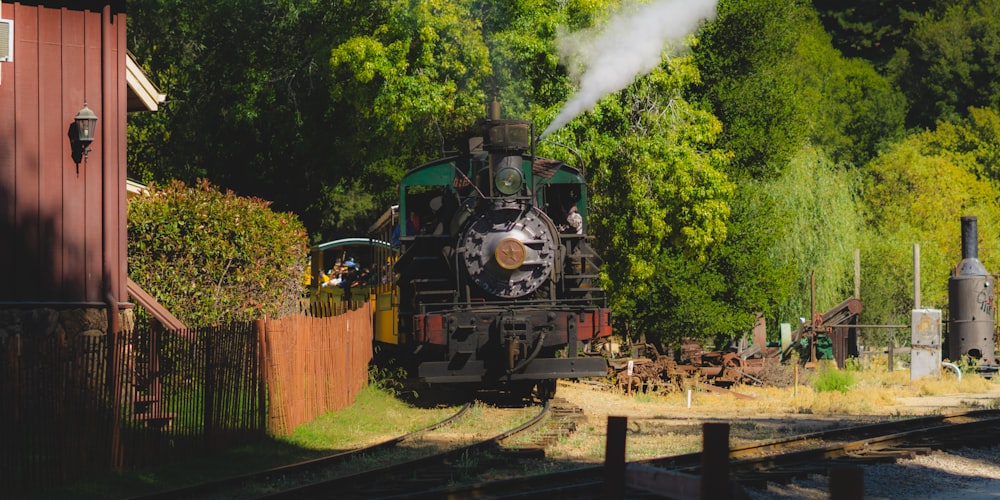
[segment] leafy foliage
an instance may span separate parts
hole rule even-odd
[[[532,1],[486,0],[478,2],[476,13],[483,19],[483,39],[489,50],[489,60],[493,70],[486,91],[493,95],[498,95],[508,117],[527,117],[534,113],[539,120],[554,116],[560,106],[572,90],[556,50],[556,38],[563,32],[592,26],[606,16],[618,0],[550,2],[536,0]]]
[[[1000,183],[1000,114],[995,108],[969,108],[967,117],[956,121],[939,123],[934,133],[925,135],[928,149],[953,158],[963,165],[979,178],[987,178]]]
[[[865,301],[866,323],[906,324],[913,306],[912,286],[904,286],[913,282],[912,265],[913,244],[920,244],[921,268],[921,303],[923,307],[947,308],[947,281],[951,268],[961,260],[960,220],[963,215],[977,215],[980,242],[980,257],[987,269],[997,269],[1000,263],[995,242],[1000,235],[1000,209],[996,202],[999,195],[995,182],[977,177],[976,150],[964,152],[952,146],[956,128],[945,124],[938,130],[915,134],[892,148],[871,164],[869,175],[864,185],[866,225],[862,238],[862,297]]]
[[[842,52],[848,57],[865,59],[880,67],[885,65],[904,42],[906,36],[919,16],[941,1],[934,2],[922,1],[907,2],[877,1],[847,3],[836,0],[813,0],[813,4],[823,22],[825,28],[833,37],[833,46]]]
[[[702,30],[701,39],[694,52],[702,77],[702,85],[697,89],[715,114],[726,126],[721,137],[720,146],[735,153],[731,170],[740,177],[764,179],[778,175],[790,155],[805,142],[807,131],[805,122],[799,119],[803,114],[800,92],[793,75],[797,69],[792,63],[792,55],[799,31],[809,13],[800,3],[781,0],[732,0],[719,3],[717,19]]]
[[[586,143],[598,167],[590,173],[594,184],[592,221],[606,262],[603,272],[614,299],[613,304],[626,331],[644,333],[667,340],[684,335],[695,336],[713,331],[720,325],[705,325],[715,318],[731,329],[731,318],[720,316],[678,314],[678,298],[694,309],[726,308],[718,277],[704,274],[705,280],[713,279],[716,286],[705,286],[701,295],[680,294],[679,288],[691,289],[686,280],[705,264],[706,254],[726,239],[730,199],[735,187],[723,172],[730,156],[713,146],[722,128],[714,117],[689,105],[680,94],[698,76],[688,57],[673,58],[617,96],[605,98],[591,115],[573,122],[574,143]],[[601,134],[594,134],[600,123],[619,123],[620,128]]]
[[[834,363],[825,362],[821,363],[819,371],[814,374],[810,381],[811,384],[817,392],[825,392],[836,391],[842,393],[846,393],[856,383],[854,372],[846,370],[839,370]]]
[[[310,0],[283,0],[275,2],[146,0],[129,2],[130,48],[168,98],[158,112],[129,118],[129,174],[145,182],[166,183],[175,178],[191,184],[201,177],[243,194],[259,196],[274,201],[277,207],[310,216],[308,204],[339,171],[330,167],[339,150],[329,131],[336,128],[329,115],[329,73],[324,71],[330,24],[338,22],[332,12]]]
[[[149,195],[130,200],[128,213],[129,275],[189,326],[208,325],[226,321],[258,319],[264,315],[278,316],[297,312],[307,254],[304,227],[293,214],[272,212],[267,202],[259,199],[240,197],[231,192],[222,192],[204,180],[192,189],[177,180],[162,188],[151,186]]]
[[[860,165],[874,156],[880,143],[901,136],[906,99],[867,63],[844,59],[831,45],[830,35],[824,32],[815,12],[800,2],[734,0],[720,4],[719,20],[707,27],[695,53],[704,75],[704,97],[727,126],[722,145],[735,151],[734,167],[738,174],[761,180],[777,177],[801,147],[822,147],[834,161]]]
[[[795,82],[802,105],[802,115],[795,118],[808,125],[808,143],[805,148],[819,147],[835,163],[859,167],[874,157],[882,143],[900,138],[903,134],[903,127],[906,110],[904,95],[892,87],[889,80],[876,73],[871,65],[863,61],[845,59],[832,47],[829,35],[822,31],[818,23],[813,20],[806,24],[791,55],[795,70],[789,75]]]
[[[854,294],[853,285],[853,250],[859,246],[858,236],[863,224],[854,196],[853,179],[848,171],[833,164],[817,149],[801,151],[789,165],[787,171],[779,178],[760,187],[775,199],[775,215],[781,226],[774,229],[778,234],[775,243],[769,250],[771,258],[790,270],[788,300],[779,304],[772,317],[779,322],[797,323],[797,318],[809,316],[811,306],[815,311],[825,311]],[[812,277],[815,281],[815,296],[813,298]]]
[[[889,69],[905,92],[910,102],[910,111],[907,122],[909,126],[932,127],[938,120],[950,120],[965,116],[966,108],[973,106],[997,108],[1000,104],[1000,2],[993,0],[966,0],[957,2],[942,2],[940,7],[931,10],[921,16],[907,36],[907,42],[890,63]]]
[[[442,153],[442,147],[453,142],[457,133],[465,131],[483,112],[485,96],[481,86],[491,72],[478,21],[469,16],[468,6],[463,3],[433,2],[398,3],[384,1],[384,12],[376,16],[374,26],[358,32],[332,49],[329,62],[334,82],[330,89],[336,106],[348,108],[351,116],[344,116],[348,125],[355,125],[362,136],[352,138],[368,150],[403,151],[414,147],[419,153],[409,157],[385,158],[404,162],[381,162],[372,173],[381,175],[380,180],[395,180],[403,174],[401,167]]]

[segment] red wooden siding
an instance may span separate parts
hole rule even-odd
[[[127,99],[124,1],[110,2],[60,2],[2,3],[2,18],[14,20],[14,62],[0,64],[0,303],[96,303],[105,301],[105,288],[120,302],[126,301],[125,118]],[[85,102],[99,117],[96,136],[88,158],[77,166],[73,160],[68,134],[73,118]]]

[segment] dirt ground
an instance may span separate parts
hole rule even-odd
[[[790,392],[776,395],[756,396],[752,399],[739,397],[735,394],[700,391],[691,394],[690,405],[686,394],[675,394],[666,396],[626,395],[597,385],[560,380],[556,396],[567,400],[583,409],[586,421],[576,432],[557,446],[553,455],[575,460],[601,461],[609,415],[628,418],[627,457],[632,460],[698,451],[701,445],[701,424],[708,422],[727,422],[731,424],[730,441],[733,447],[760,441],[855,424],[872,423],[905,416],[955,412],[972,408],[1000,407],[1000,384],[992,384],[989,392],[936,396],[892,398],[862,412],[817,411],[796,405]]]
[[[522,473],[600,464],[604,461],[608,416],[627,417],[628,423],[626,437],[626,459],[632,461],[698,452],[702,445],[702,423],[725,422],[730,424],[730,447],[737,447],[799,434],[918,415],[948,413],[977,408],[1000,408],[1000,383],[992,383],[982,392],[916,397],[917,391],[903,383],[864,388],[848,394],[818,394],[803,386],[796,392],[791,389],[743,388],[720,392],[701,388],[692,392],[689,400],[686,393],[628,395],[600,384],[560,380],[555,396],[581,408],[584,412],[575,430],[546,446],[544,464],[529,460],[527,465],[512,464],[511,470],[496,471],[497,478],[507,478]],[[866,498],[882,499],[909,498],[934,499],[958,491],[963,498],[986,498],[979,493],[999,491],[1000,469],[989,464],[1000,463],[1000,446],[959,454],[939,453],[866,471]],[[460,427],[451,433],[434,433],[435,443],[452,444],[451,439],[467,439],[471,428],[480,437],[507,427],[499,423],[501,418],[524,419],[532,410],[513,415],[510,408],[486,406],[478,417],[469,420],[469,428]],[[764,489],[746,492],[754,500],[830,498],[826,477],[811,478],[789,485],[769,485]],[[515,448],[537,446],[528,438],[508,444]],[[827,398],[839,399],[848,403],[825,405],[818,401]],[[899,496],[901,480],[912,486],[905,495]],[[895,380],[907,380],[901,372]]]
[[[913,415],[944,414],[976,408],[1000,408],[1000,384],[992,384],[987,392],[913,397],[894,397],[862,414],[813,413],[791,404],[772,405],[748,403],[732,394],[704,392],[692,394],[690,406],[685,394],[661,398],[619,394],[585,383],[560,381],[557,395],[583,408],[588,424],[552,451],[552,457],[585,462],[599,462],[604,440],[608,416],[626,416],[629,422],[626,446],[627,460],[634,460],[699,451],[701,443],[700,425],[705,422],[727,422],[731,424],[730,445],[734,447],[753,442],[854,424],[869,423]],[[948,497],[982,499],[1000,497],[1000,445],[985,449],[938,451],[915,459],[865,468],[865,497],[872,499],[910,498],[927,500]],[[810,477],[785,485],[770,484],[762,489],[746,491],[748,497],[757,500],[829,498],[829,486],[825,477]]]

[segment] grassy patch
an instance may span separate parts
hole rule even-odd
[[[289,436],[283,439],[291,445],[307,449],[320,450],[347,449],[356,448],[375,443],[390,437],[421,429],[454,413],[458,408],[437,408],[418,411],[384,391],[369,387],[358,394],[353,404],[344,409],[326,414],[311,422],[301,425]]]
[[[836,365],[832,363],[822,363],[817,371],[811,379],[812,386],[819,392],[826,392],[835,391],[846,394],[851,387],[855,384],[855,378],[852,371],[838,369]]]

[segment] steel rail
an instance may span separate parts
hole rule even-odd
[[[383,498],[387,496],[370,490],[362,492],[358,489],[365,485],[373,485],[375,481],[384,480],[378,484],[383,488],[393,488],[398,490],[388,495],[404,493],[406,488],[402,481],[391,480],[393,476],[405,475],[415,476],[420,469],[437,468],[434,472],[440,474],[442,469],[447,470],[448,464],[461,461],[472,454],[495,449],[503,441],[517,434],[531,430],[540,425],[549,417],[551,410],[551,401],[545,401],[538,414],[519,426],[473,444],[411,460],[365,471],[305,485],[258,497],[272,499],[303,498],[329,498],[333,496],[340,498]],[[439,480],[432,477],[427,480],[433,482]]]
[[[217,480],[208,481],[192,485],[146,495],[134,497],[130,500],[165,500],[179,498],[194,498],[216,494],[222,491],[238,489],[247,484],[265,482],[273,478],[303,474],[344,463],[357,456],[392,448],[403,442],[453,423],[467,414],[473,403],[467,402],[456,413],[445,419],[418,430],[371,445],[317,458]]]
[[[906,439],[921,437],[934,437],[961,430],[961,425],[973,425],[977,428],[995,426],[1000,414],[997,410],[970,410],[881,423],[847,427],[786,437],[757,444],[731,448],[730,453],[730,467],[734,476],[744,475],[745,479],[755,479],[751,476],[769,466],[779,468],[860,454],[862,451],[875,454],[876,458],[886,458],[878,451],[888,449]],[[599,498],[603,490],[603,465],[594,465],[545,474],[426,491],[392,498],[448,498],[452,499],[473,498],[543,498],[549,500],[564,498]],[[654,466],[677,472],[700,473],[701,452],[648,459],[630,462]],[[805,450],[786,451],[790,448],[806,446],[810,443],[828,443],[832,441],[841,441]],[[983,419],[969,424],[957,424],[948,422],[970,418]]]

